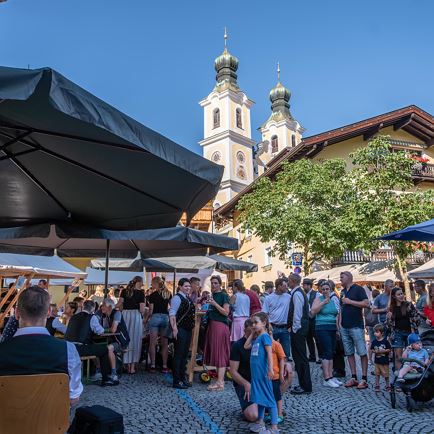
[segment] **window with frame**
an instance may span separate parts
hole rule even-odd
[[[273,153],[277,153],[278,151],[278,139],[277,135],[273,135],[271,138],[271,152]]]
[[[296,145],[296,139],[294,133],[291,138],[292,146],[293,147],[297,146]]]
[[[267,247],[265,250],[265,256],[264,265],[267,266],[272,265],[272,258],[271,251],[272,251],[271,247]]]
[[[220,111],[217,107],[213,112],[213,128],[218,128],[220,125]]]
[[[238,108],[236,110],[236,126],[241,129],[242,129],[242,117],[241,110],[242,109]]]

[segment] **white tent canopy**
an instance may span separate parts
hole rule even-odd
[[[86,278],[86,273],[83,272],[57,256],[40,256],[0,253],[0,274],[5,277],[7,276],[12,277],[18,274],[34,274],[34,277],[39,278],[60,278],[73,279],[77,278],[82,279]],[[71,283],[69,280],[67,284]]]
[[[419,267],[408,273],[408,276],[413,279],[434,279],[434,259],[431,259],[431,260],[427,262]]]
[[[134,272],[109,270],[108,277],[108,285],[124,285],[129,283],[135,276],[140,275],[140,273]],[[84,281],[85,285],[103,285],[105,281],[105,271],[103,271],[87,267],[86,269],[87,277]]]

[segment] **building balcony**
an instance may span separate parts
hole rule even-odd
[[[434,181],[434,164],[422,163],[418,163],[414,165],[413,170],[413,179],[420,182],[425,181]]]
[[[349,264],[359,264],[371,262],[384,261],[393,261],[395,257],[392,250],[388,249],[380,249],[368,254],[358,251],[347,251],[340,257],[336,257],[331,260],[331,266],[337,266]],[[411,264],[422,264],[434,258],[434,252],[415,252],[407,258],[407,262]]]

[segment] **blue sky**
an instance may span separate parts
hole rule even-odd
[[[238,82],[240,86],[256,104],[252,110],[252,124],[256,129],[270,114],[268,92],[276,83],[276,63],[280,60],[282,81],[292,92],[291,113],[306,129],[307,136],[412,104],[434,114],[434,27],[431,20],[434,15],[434,2],[430,0],[407,1],[397,0],[330,1],[260,0],[176,0],[74,0],[8,0],[0,5],[0,65],[30,68],[50,66],[93,93],[150,127],[197,152],[201,152],[198,142],[203,136],[203,114],[198,102],[210,92],[214,84],[214,59],[223,51],[223,28],[228,26],[230,51],[239,58]],[[254,139],[259,139],[258,131],[254,131]]]

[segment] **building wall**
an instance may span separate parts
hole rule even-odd
[[[280,259],[275,257],[271,259],[271,266],[265,266],[265,248],[273,246],[273,243],[262,243],[258,237],[254,236],[246,238],[239,223],[237,221],[237,213],[235,210],[234,227],[230,234],[231,235],[239,238],[241,242],[241,247],[234,257],[247,261],[251,255],[251,262],[258,264],[258,272],[249,274],[243,273],[242,277],[245,284],[249,286],[253,284],[257,284],[261,286],[263,281],[270,280],[275,280],[278,276],[278,272],[282,272],[287,275],[292,271],[292,267]],[[355,138],[331,145],[327,147],[314,157],[314,161],[335,158],[342,158],[346,160],[349,167],[352,167],[350,154],[360,147],[367,146],[367,142],[363,140],[363,135]],[[402,130],[394,131],[391,126],[380,131],[381,135],[390,135],[392,139],[418,143],[423,143],[422,141]],[[434,182],[421,182],[417,187],[423,190],[434,188]],[[434,147],[422,151],[431,159],[430,163],[434,164]],[[295,248],[289,255],[298,250]]]

